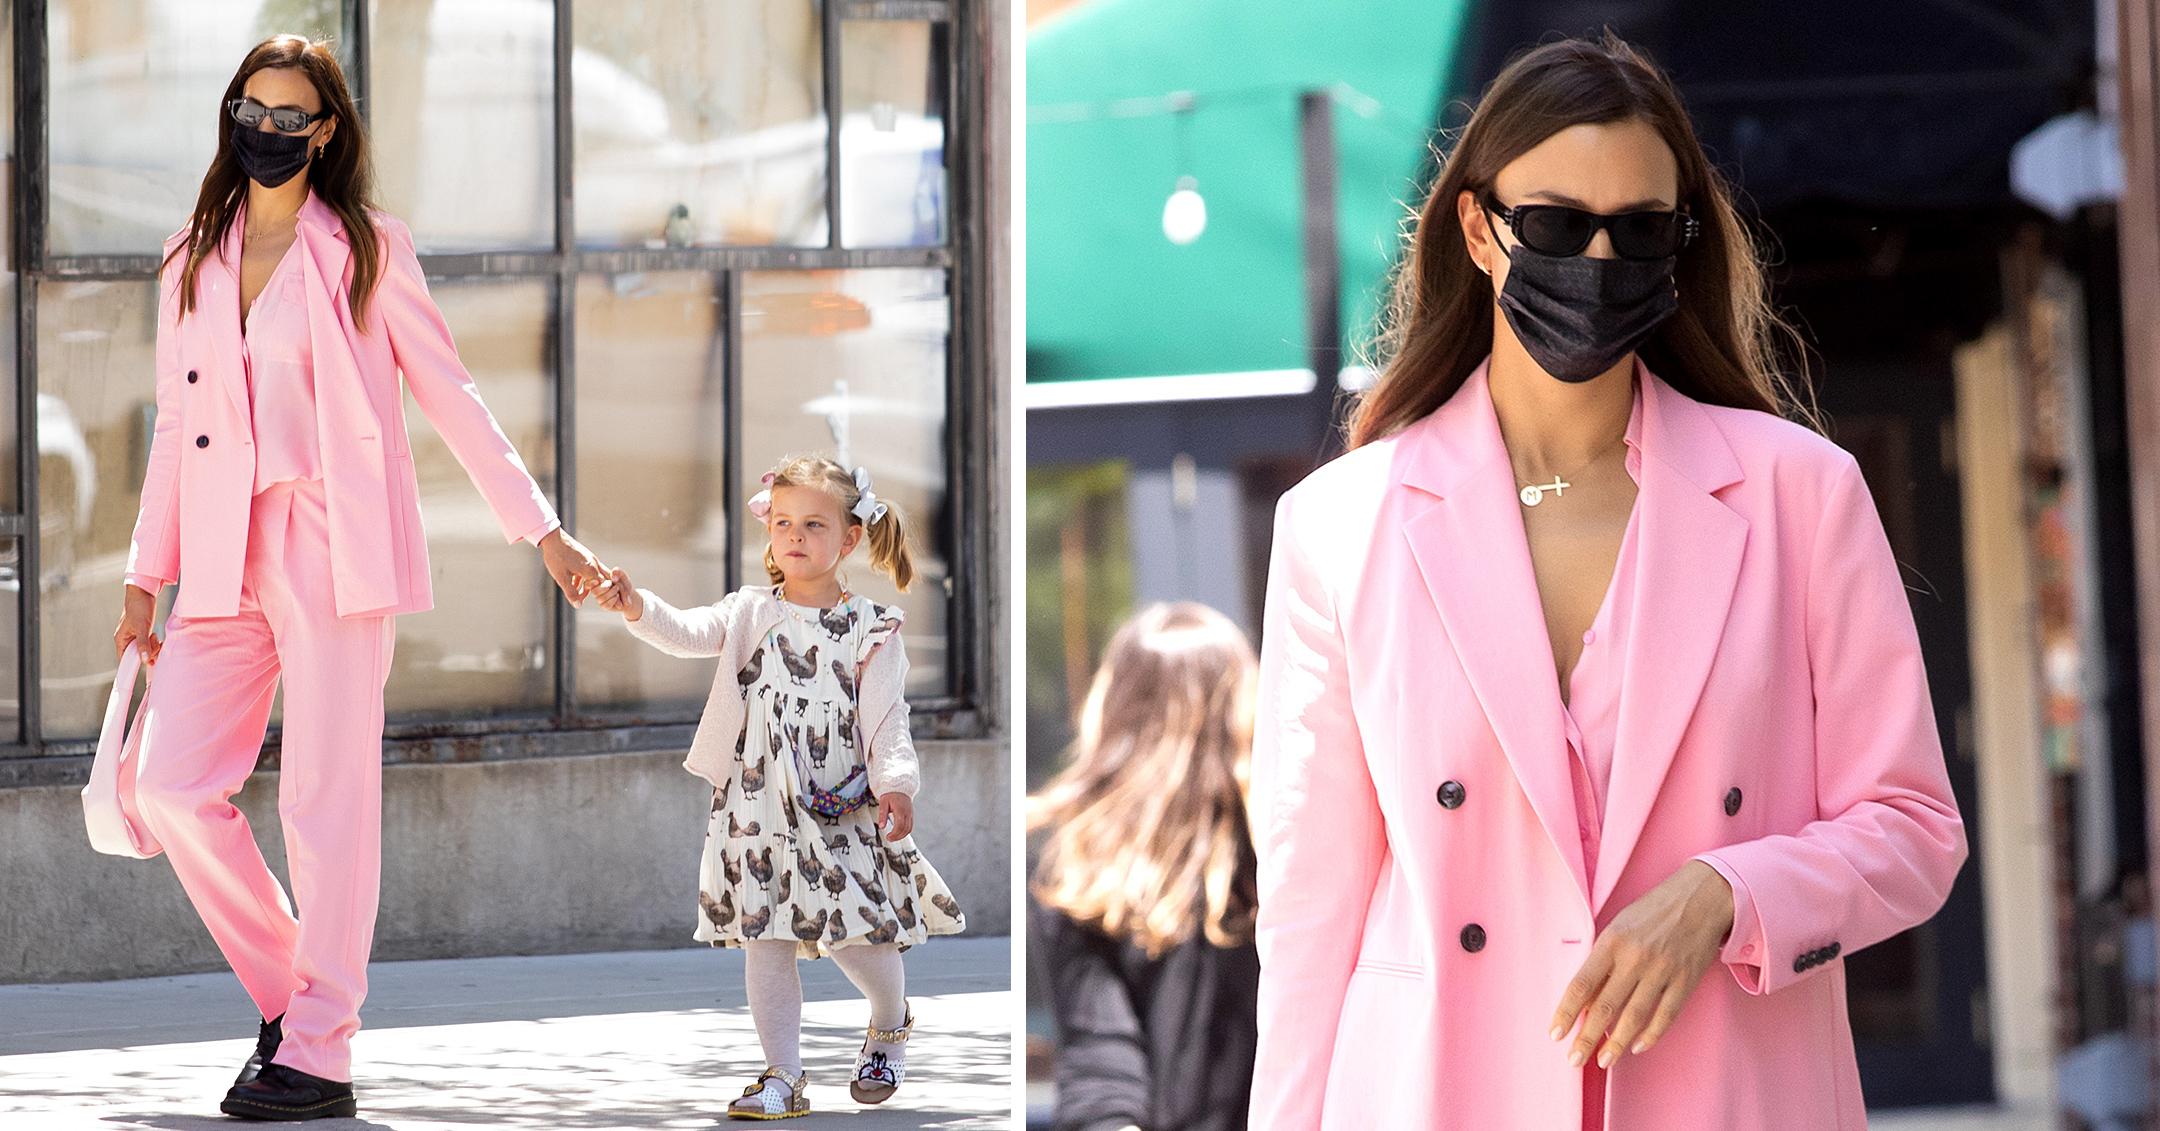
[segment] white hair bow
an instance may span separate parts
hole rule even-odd
[[[888,504],[878,498],[871,489],[869,473],[866,468],[858,466],[852,471],[860,496],[851,512],[868,526],[874,524],[888,514]]]

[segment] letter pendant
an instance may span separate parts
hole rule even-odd
[[[1557,476],[1550,484],[1535,484],[1525,485],[1520,492],[1520,499],[1525,506],[1535,506],[1539,504],[1545,491],[1551,491],[1558,495],[1564,494],[1564,488],[1571,485]]]

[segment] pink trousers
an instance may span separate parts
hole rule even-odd
[[[142,813],[215,941],[265,1019],[283,1014],[283,1041],[274,1061],[332,1080],[350,1080],[350,1040],[357,1030],[378,903],[383,692],[393,652],[393,616],[339,618],[335,613],[324,497],[320,480],[274,483],[254,496],[238,615],[226,617],[169,617],[162,650],[142,708],[138,795]],[[281,675],[284,698],[279,808],[293,900],[269,870],[246,819],[229,800],[247,780],[258,759]]]

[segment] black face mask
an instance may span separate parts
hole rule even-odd
[[[307,166],[312,137],[308,135],[290,135],[254,128],[234,127],[232,142],[237,160],[247,175],[267,188],[274,188],[284,183]]]
[[[1676,256],[1654,260],[1602,259],[1581,255],[1561,257],[1544,255],[1519,244],[1509,251],[1511,268],[1498,298],[1505,317],[1527,352],[1550,375],[1572,384],[1587,381],[1608,370],[1642,343],[1678,306],[1674,280]]]

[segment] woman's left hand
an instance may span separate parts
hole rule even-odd
[[[1699,860],[1690,860],[1670,877],[1619,912],[1597,941],[1564,995],[1553,1018],[1552,1037],[1560,1041],[1581,1016],[1584,1020],[1570,1055],[1570,1065],[1583,1066],[1594,1052],[1600,1067],[1609,1067],[1625,1051],[1646,1052],[1667,1030],[1721,948],[1733,920],[1732,887],[1716,869]],[[1602,1049],[1594,1048],[1606,1036]]]
[[[583,599],[599,588],[607,574],[599,560],[584,546],[558,526],[541,539],[539,545],[546,568],[572,606],[582,607]]]
[[[878,796],[877,801],[881,816],[878,822],[886,840],[894,840],[910,835],[913,825],[912,800],[909,795],[898,793],[886,793]]]

